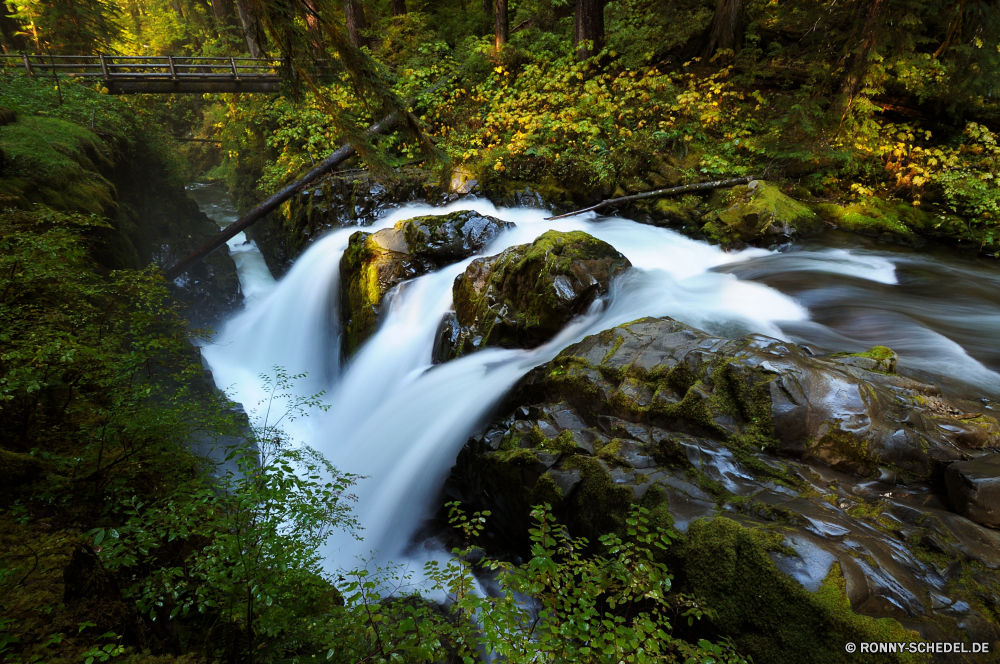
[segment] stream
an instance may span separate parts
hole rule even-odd
[[[522,375],[585,336],[643,316],[669,316],[715,334],[733,337],[755,332],[804,344],[817,353],[888,345],[900,354],[899,371],[940,385],[946,393],[973,398],[1000,397],[1000,350],[994,340],[1000,337],[1000,271],[996,262],[957,256],[953,252],[917,250],[870,243],[858,237],[830,232],[797,244],[785,253],[754,249],[730,253],[671,231],[616,217],[581,216],[545,222],[548,212],[531,208],[497,209],[489,201],[466,199],[441,208],[407,203],[364,230],[374,231],[411,217],[470,208],[517,224],[498,237],[483,253],[490,256],[512,245],[528,243],[547,230],[583,230],[615,246],[635,267],[613,282],[610,293],[548,343],[533,350],[488,349],[436,367],[431,364],[432,343],[441,318],[452,306],[451,284],[472,258],[405,283],[389,295],[381,328],[344,367],[339,358],[339,262],[355,227],[334,230],[315,242],[280,281],[273,281],[256,246],[240,235],[229,242],[246,299],[245,310],[231,319],[203,353],[219,385],[252,413],[265,396],[259,376],[277,366],[309,376],[296,386],[301,395],[324,391],[329,410],[288,424],[292,438],[316,448],[341,470],[364,476],[355,488],[355,514],[363,528],[361,541],[341,532],[334,535],[326,552],[329,569],[352,567],[375,551],[375,560],[418,563],[437,553],[413,544],[413,537],[438,506],[441,488],[460,448]],[[223,227],[237,216],[221,185],[192,185],[191,192],[205,212]]]

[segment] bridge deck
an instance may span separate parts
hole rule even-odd
[[[226,57],[160,56],[47,56],[22,54],[18,55],[0,55],[0,67],[23,69],[27,75],[80,78],[98,80],[113,94],[151,93],[181,93],[200,94],[210,92],[279,92],[283,78],[282,60]]]

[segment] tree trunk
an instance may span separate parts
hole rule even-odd
[[[703,60],[708,61],[716,51],[730,50],[734,56],[739,51],[741,44],[744,7],[743,0],[718,0],[713,19],[702,54]]]
[[[231,29],[237,27],[236,11],[233,4],[233,0],[211,0],[211,7],[216,26],[216,30],[224,42],[228,43],[231,36]]]
[[[322,31],[319,21],[318,11],[316,5],[315,0],[303,0],[305,14],[305,18],[310,41],[313,57],[318,58],[322,56],[324,50],[323,48]]]
[[[407,9],[405,0],[392,0],[392,13],[394,17],[398,17],[403,15],[407,13]]]
[[[11,54],[20,51],[26,51],[28,46],[28,41],[25,36],[15,34],[21,30],[20,23],[9,14],[13,13],[9,10],[7,3],[0,1],[0,38],[2,38],[2,45],[5,52]]]
[[[482,8],[485,16],[489,17],[492,16],[494,9],[494,0],[482,0]]]
[[[263,53],[261,41],[257,23],[249,8],[246,0],[235,0],[235,4],[238,16],[244,37],[246,41],[249,53],[254,58],[259,58]]]
[[[577,46],[577,61],[583,61],[600,51],[604,44],[604,8],[605,0],[576,0],[574,42]],[[584,42],[591,42],[590,46]]]
[[[344,4],[346,21],[349,35],[351,41],[356,47],[361,48],[368,45],[368,40],[363,33],[367,30],[367,26],[362,3],[358,0],[345,0]]]
[[[509,41],[509,28],[508,5],[507,0],[495,0],[494,10],[495,18],[495,44],[498,51]]]
[[[868,59],[872,49],[876,46],[879,29],[885,4],[884,0],[868,0],[860,41],[847,67],[841,87],[843,117],[847,114],[855,98],[860,91],[863,80],[868,68]]]

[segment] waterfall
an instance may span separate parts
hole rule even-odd
[[[284,278],[230,321],[204,353],[219,384],[249,408],[261,398],[259,375],[277,364],[292,372],[311,374],[303,392],[325,391],[329,410],[290,424],[289,434],[320,451],[341,470],[366,477],[357,484],[355,512],[363,528],[361,541],[342,533],[334,536],[327,552],[330,569],[353,566],[357,558],[377,550],[377,561],[401,561],[415,531],[432,513],[441,487],[462,445],[521,376],[585,336],[643,316],[668,316],[730,338],[754,331],[787,340],[782,328],[799,331],[826,327],[810,321],[807,309],[790,296],[764,284],[738,278],[735,274],[782,256],[757,248],[731,254],[668,230],[613,217],[582,216],[545,222],[546,211],[534,209],[498,209],[486,201],[467,199],[444,207],[410,204],[393,211],[365,230],[373,231],[414,216],[470,209],[516,223],[516,227],[500,235],[483,253],[492,256],[508,246],[530,242],[547,230],[582,230],[615,246],[635,266],[613,282],[610,293],[548,343],[532,350],[489,349],[434,367],[431,363],[432,342],[440,320],[452,305],[451,286],[469,260],[407,282],[388,294],[384,318],[377,331],[344,368],[339,365],[339,262],[355,227],[333,230],[307,250]],[[800,271],[843,275],[887,288],[896,283],[895,264],[885,257],[835,249],[813,253],[797,262]]]
[[[332,231],[309,248],[275,287],[230,321],[204,353],[219,385],[250,408],[262,398],[258,376],[278,364],[293,373],[310,372],[304,391],[324,389],[331,410],[291,423],[289,434],[324,453],[339,469],[366,477],[356,486],[356,514],[363,528],[363,542],[345,535],[334,537],[329,554],[332,566],[350,566],[353,558],[377,550],[379,560],[399,560],[413,533],[436,507],[433,503],[461,446],[504,394],[530,369],[551,359],[567,345],[606,328],[644,316],[672,316],[696,326],[735,336],[751,331],[782,337],[778,321],[806,320],[806,311],[791,299],[770,288],[709,269],[768,252],[756,249],[732,255],[669,231],[616,218],[579,217],[546,222],[547,212],[534,209],[497,209],[486,201],[467,200],[444,207],[408,205],[394,211],[366,230],[377,230],[414,216],[470,209],[516,223],[483,252],[490,256],[512,245],[528,243],[547,230],[583,230],[617,247],[636,267],[614,283],[610,295],[588,315],[577,319],[548,344],[532,350],[489,349],[439,366],[431,366],[431,352],[438,323],[452,305],[451,286],[468,260],[403,284],[389,295],[382,326],[345,367],[339,367],[338,291],[340,258],[355,227]]]

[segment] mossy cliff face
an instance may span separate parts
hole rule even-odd
[[[342,352],[349,357],[375,331],[383,300],[388,291],[400,283],[461,260],[483,249],[504,230],[513,227],[511,223],[470,211],[460,211],[445,215],[417,217],[399,222],[392,228],[369,233],[359,231],[351,236],[348,247],[341,260],[341,305],[343,320]]]
[[[455,315],[444,322],[436,356],[441,359],[457,357],[487,346],[532,347],[549,340],[575,316],[584,313],[596,298],[607,293],[612,278],[631,266],[630,262],[612,246],[581,231],[566,232],[547,231],[532,243],[508,248],[497,256],[475,259],[454,284]]]
[[[668,555],[677,574],[675,590],[695,593],[719,612],[715,625],[761,662],[845,662],[844,642],[914,639],[913,629],[924,638],[995,642],[1000,648],[1000,534],[951,511],[941,473],[951,462],[992,453],[1000,444],[1000,426],[967,403],[942,398],[935,388],[894,374],[895,353],[881,346],[864,353],[813,357],[793,344],[757,335],[734,340],[717,338],[673,320],[647,318],[590,336],[523,378],[508,400],[509,411],[466,444],[448,481],[447,494],[475,509],[490,509],[493,534],[523,547],[530,505],[549,501],[572,532],[593,542],[603,533],[622,530],[630,504],[648,507],[655,522],[686,533]]]
[[[0,172],[0,207],[30,208],[37,204],[61,211],[100,215],[110,220],[114,227],[94,230],[93,257],[104,270],[137,269],[152,263],[167,267],[208,240],[220,230],[187,195],[181,183],[165,164],[133,147],[64,119],[7,112],[0,123],[0,149],[5,154]],[[195,326],[214,326],[241,306],[242,300],[235,265],[227,250],[216,251],[171,284],[174,295],[187,306],[185,312]]]

